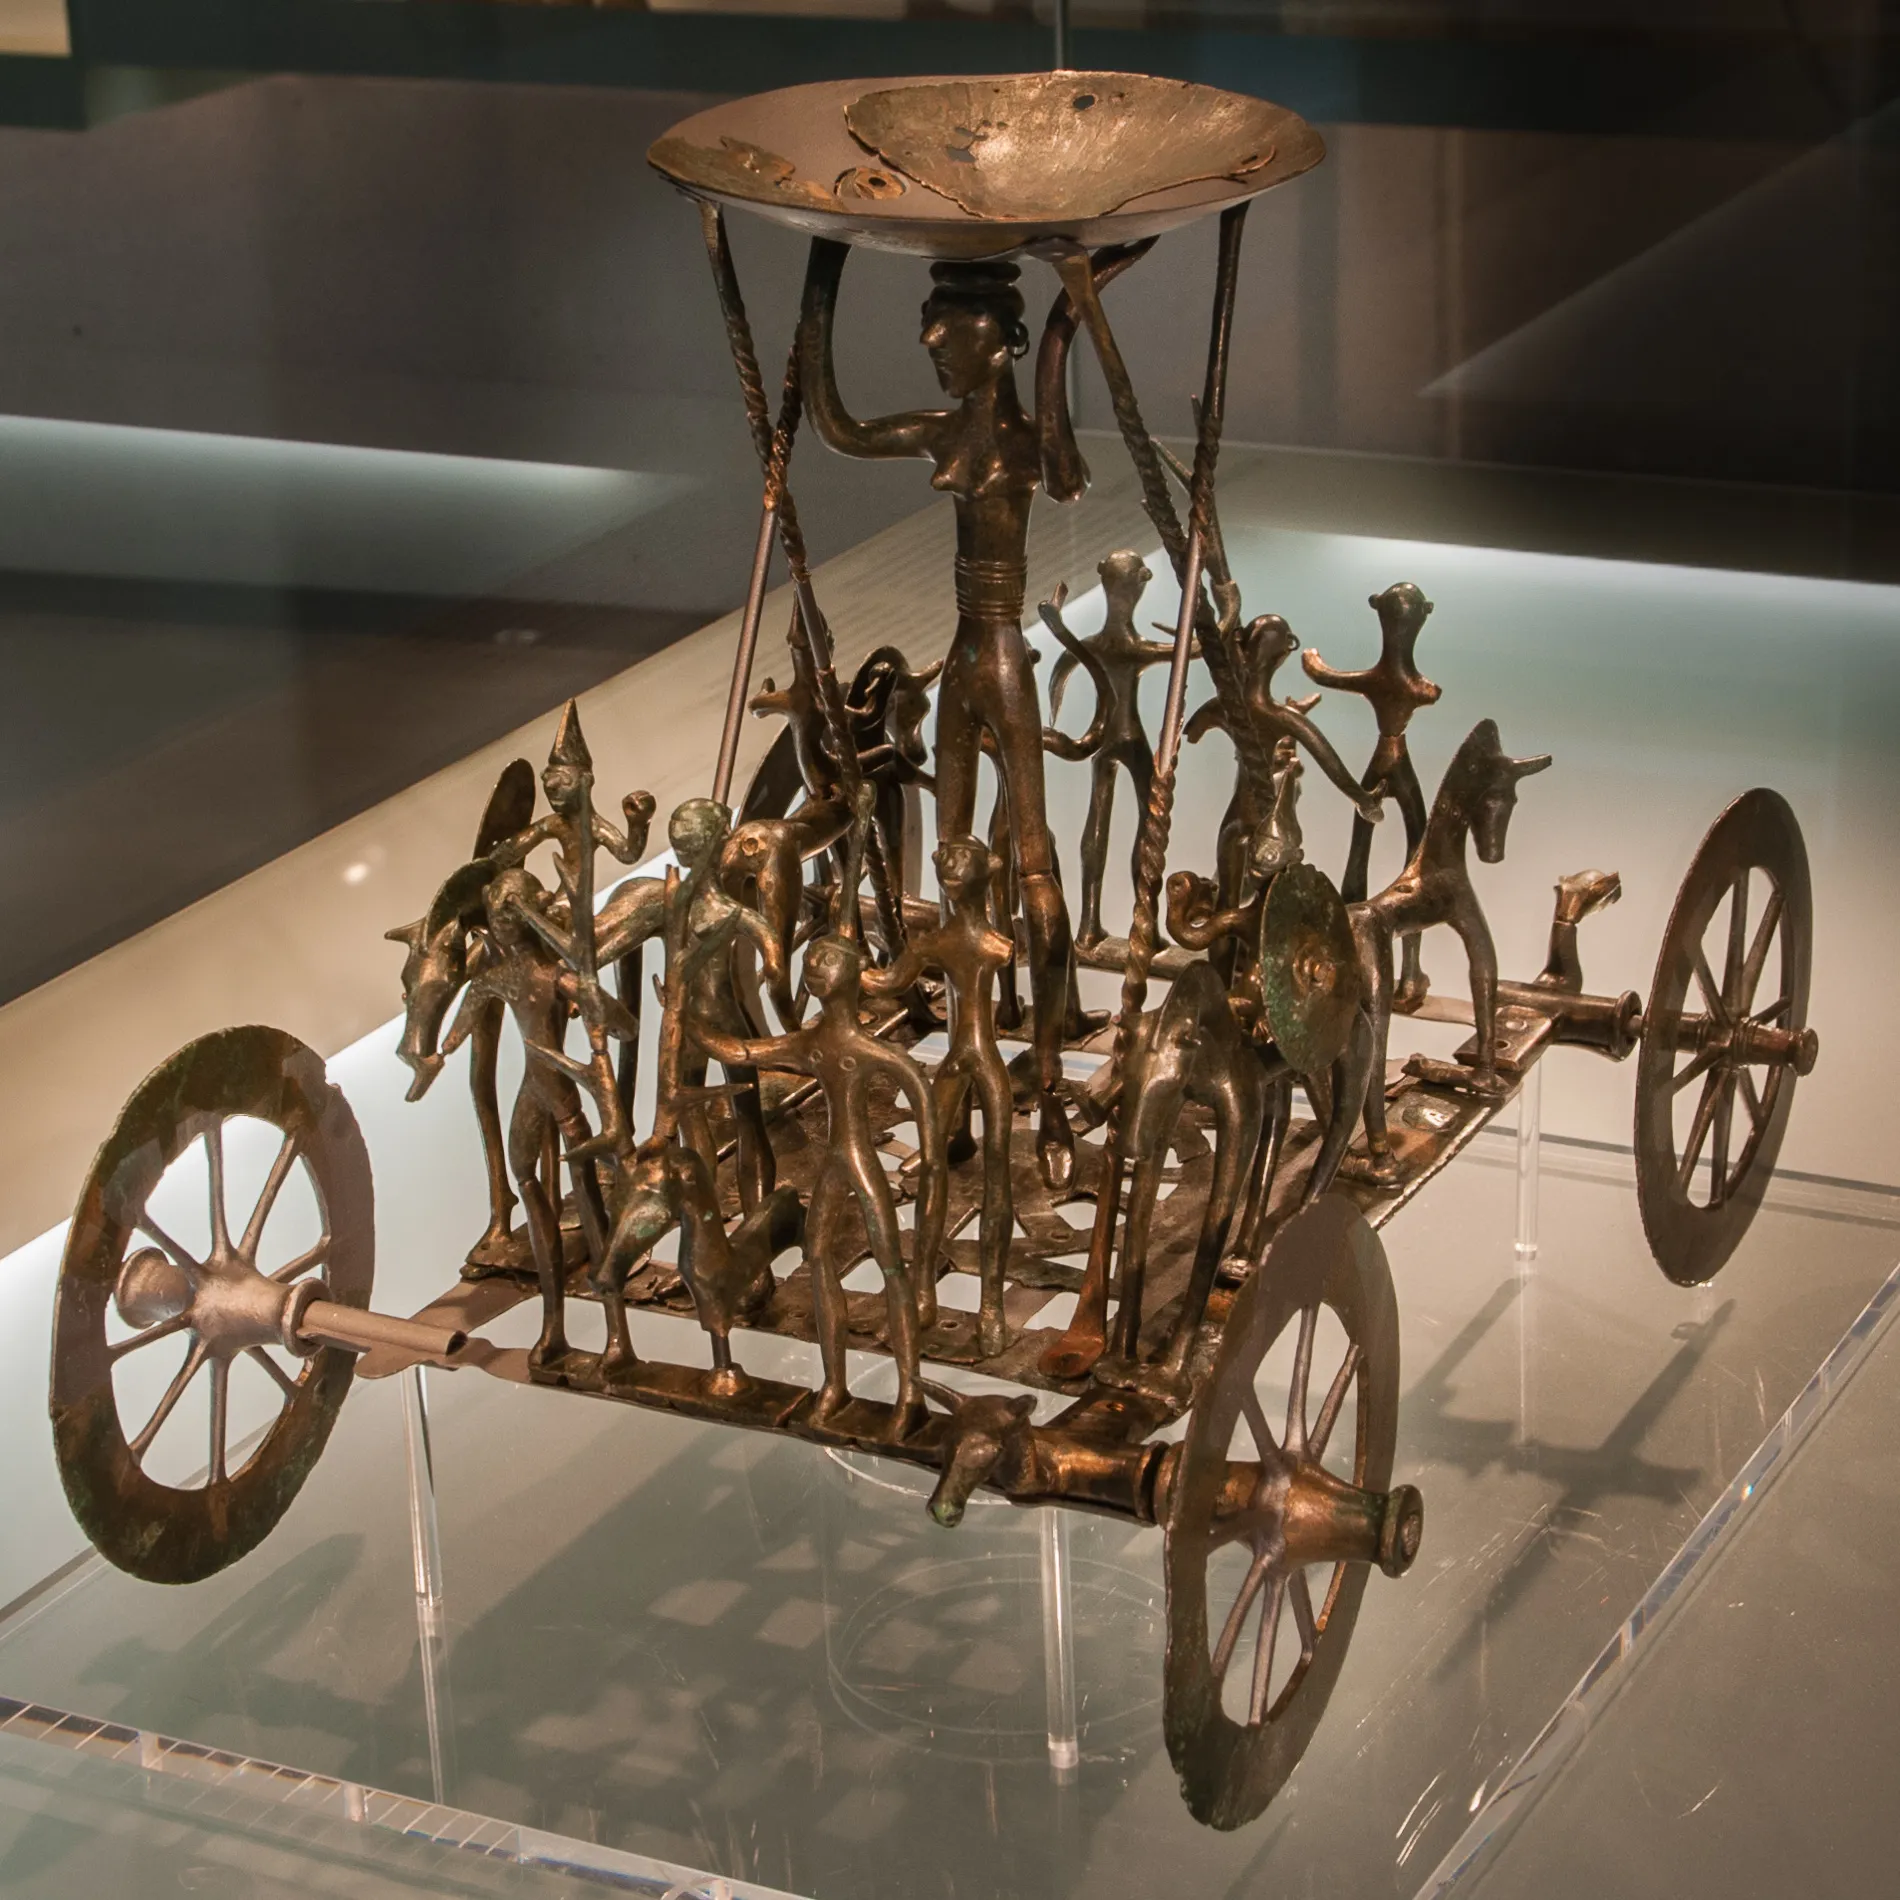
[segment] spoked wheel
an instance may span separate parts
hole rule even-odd
[[[78,1204],[60,1269],[55,1314],[51,1409],[61,1479],[80,1526],[111,1563],[149,1582],[191,1582],[215,1573],[255,1547],[283,1515],[322,1451],[354,1372],[354,1354],[299,1337],[299,1322],[316,1301],[366,1308],[373,1274],[373,1205],[369,1160],[353,1115],[314,1051],[280,1030],[243,1026],[192,1042],[139,1086],[95,1160]]]
[[[1639,1205],[1646,1234],[1661,1271],[1681,1285],[1705,1283],[1725,1264],[1751,1223],[1769,1184],[1785,1131],[1796,1078],[1812,1071],[1819,1044],[1806,1023],[1812,948],[1812,899],[1808,860],[1798,824],[1785,798],[1758,788],[1735,800],[1712,827],[1686,874],[1664,937],[1644,1021],[1637,1074],[1634,1141]]]
[[[1396,1299],[1383,1251],[1364,1219],[1346,1198],[1328,1194],[1284,1226],[1263,1265],[1236,1294],[1213,1369],[1165,1483],[1168,1634],[1164,1688],[1164,1729],[1187,1804],[1198,1820],[1223,1829],[1241,1826],[1262,1812],[1298,1764],[1324,1712],[1344,1660],[1371,1563],[1400,1576],[1416,1556],[1423,1525],[1422,1500],[1410,1485],[1388,1492],[1395,1445],[1399,1370]],[[1270,1353],[1290,1333],[1291,1357],[1284,1424],[1271,1424],[1256,1387]]]

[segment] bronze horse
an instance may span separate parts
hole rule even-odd
[[[1348,909],[1367,991],[1375,1059],[1365,1101],[1366,1173],[1377,1180],[1396,1176],[1385,1117],[1384,1075],[1394,997],[1394,938],[1444,924],[1458,932],[1466,947],[1477,1046],[1471,1081],[1481,1089],[1495,1085],[1497,964],[1495,947],[1466,865],[1467,843],[1475,843],[1480,862],[1501,862],[1520,780],[1548,768],[1550,755],[1514,759],[1502,751],[1496,722],[1486,719],[1478,723],[1460,746],[1442,780],[1418,846],[1399,875],[1380,894]]]

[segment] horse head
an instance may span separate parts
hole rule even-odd
[[[1467,828],[1482,863],[1495,864],[1504,858],[1509,822],[1516,803],[1518,780],[1547,769],[1552,762],[1550,754],[1516,759],[1502,752],[1497,725],[1488,718],[1479,723],[1460,746],[1442,782],[1432,815],[1434,822],[1460,824]]]
[[[406,1097],[413,1103],[425,1094],[445,1062],[439,1048],[442,1026],[450,1006],[470,976],[469,931],[483,916],[483,891],[497,869],[492,861],[483,857],[460,867],[443,883],[424,918],[385,933],[389,940],[403,943],[408,948],[402,975],[405,1018],[397,1053],[414,1075]]]
[[[975,1490],[993,1475],[1020,1485],[1034,1470],[1034,1441],[1028,1425],[1036,1403],[1032,1395],[965,1394],[926,1384],[929,1394],[951,1408],[951,1417],[943,1433],[944,1459],[940,1477],[928,1507],[932,1519],[947,1529],[958,1525]]]

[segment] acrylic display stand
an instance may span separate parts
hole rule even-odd
[[[1199,1829],[1182,1809],[1161,1740],[1160,1534],[1078,1514],[975,1507],[955,1534],[928,1522],[921,1493],[873,1483],[814,1449],[437,1372],[357,1385],[322,1462],[279,1532],[249,1560],[190,1590],[153,1589],[92,1562],[0,1628],[1,1730],[98,1750],[365,1826],[366,1838],[445,1841],[651,1893],[758,1895],[1147,1894],[1190,1855],[1212,1882],[1299,1880],[1323,1863],[1354,1894],[1412,1896],[1432,1881],[1607,1647],[1641,1657],[1629,1619],[1663,1581],[1678,1595],[1704,1513],[1743,1510],[1730,1489],[1767,1433],[1783,1463],[1819,1401],[1804,1389],[1830,1357],[1887,1285],[1896,1239],[1887,1197],[1790,1183],[1773,1193],[1749,1244],[1712,1289],[1673,1289],[1646,1260],[1623,1158],[1532,1135],[1486,1135],[1388,1238],[1406,1334],[1399,1474],[1427,1496],[1427,1544],[1413,1576],[1369,1595],[1344,1675],[1308,1755],[1260,1826],[1228,1837]],[[1526,1180],[1541,1187],[1546,1224],[1534,1261],[1519,1252]]]

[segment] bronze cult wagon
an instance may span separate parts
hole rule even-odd
[[[1510,755],[1489,719],[1473,725],[1428,806],[1407,752],[1408,721],[1440,698],[1415,661],[1431,602],[1407,583],[1375,595],[1381,657],[1356,672],[1303,656],[1311,681],[1370,701],[1380,738],[1357,775],[1274,677],[1297,643],[1277,615],[1245,618],[1221,537],[1215,486],[1242,225],[1251,197],[1319,160],[1318,137],[1279,108],[1171,81],[1072,73],[800,88],[703,112],[654,147],[653,164],[696,200],[763,473],[763,515],[713,784],[669,816],[674,866],[596,895],[596,859],[642,860],[654,802],[636,793],[603,819],[577,711],[568,707],[543,774],[514,762],[425,916],[405,927],[403,1054],[419,1096],[464,1043],[488,1171],[488,1218],[455,1285],[409,1320],[372,1313],[370,1167],[352,1115],[313,1052],[278,1030],[237,1028],[192,1043],[136,1092],[86,1181],[60,1276],[51,1400],[61,1472],[83,1527],[112,1562],[155,1582],[202,1578],[250,1550],[284,1513],[321,1448],[353,1373],[456,1366],[908,1461],[937,1473],[931,1514],[954,1526],[976,1488],[1162,1526],[1168,1598],[1166,1738],[1192,1812],[1223,1828],[1257,1816],[1294,1767],[1327,1704],[1372,1566],[1402,1575],[1423,1533],[1418,1492],[1392,1482],[1399,1374],[1395,1296],[1375,1231],[1497,1113],[1553,1044],[1637,1061],[1636,1169],[1644,1224],[1665,1274],[1691,1285],[1719,1270],[1758,1208],[1815,1035],[1806,1025],[1811,897],[1799,828],[1779,795],[1749,791],[1716,822],[1683,883],[1648,998],[1584,990],[1578,927],[1620,891],[1614,873],[1562,877],[1543,970],[1503,980],[1465,862],[1501,858],[1519,785],[1550,760]],[[955,507],[957,620],[946,655],[920,671],[887,646],[840,682],[786,476],[802,416],[840,452],[927,459]],[[1136,631],[1147,566],[1125,549],[1102,560],[1107,624],[1077,638],[1060,591],[1039,610],[1062,650],[1050,692],[1086,672],[1095,713],[1079,739],[1048,728],[1024,630],[1025,535],[1034,492],[1073,501],[1087,482],[1066,406],[1068,353],[1086,330],[1183,602],[1168,643]],[[1209,350],[1187,463],[1152,439],[1098,293],[1175,224],[1220,214]],[[849,411],[832,362],[833,318],[852,242],[931,259],[922,333],[948,406],[864,420]],[[756,210],[813,236],[802,315],[774,418],[726,242],[725,206]],[[1219,728],[1235,758],[1231,797],[1216,836],[1170,837],[1180,743]],[[1338,887],[1306,859],[1297,809],[1307,760],[1356,807],[1353,846]],[[1044,804],[1048,756],[1092,773],[1073,931]],[[200,1373],[211,1391],[208,1468],[196,1484],[149,1476],[147,1453]],[[168,1167],[196,1143],[207,1165],[210,1244],[189,1250],[161,1228],[149,1203]],[[747,696],[775,542],[793,579],[789,684]],[[1109,813],[1122,775],[1141,807],[1126,934],[1101,923]],[[224,1197],[226,1124],[265,1121],[282,1142],[237,1235]],[[248,1358],[280,1391],[275,1423],[236,1450],[227,1429],[230,1370]],[[631,1307],[696,1319],[710,1337],[709,1367],[635,1349]],[[287,1261],[264,1252],[280,1189],[299,1170],[314,1190],[321,1233]],[[1395,1016],[1469,1024],[1454,1058],[1387,1064]],[[747,1333],[816,1342],[816,1387],[746,1369]],[[119,1373],[166,1340],[183,1358],[156,1404],[122,1416]],[[735,812],[729,790],[746,705],[786,722]],[[647,944],[661,980],[654,1110],[642,1120],[637,1066]],[[1418,945],[1438,925],[1463,940],[1469,1000],[1431,992]],[[1055,272],[1026,406],[1023,258]],[[1366,883],[1371,829],[1396,807],[1408,862],[1382,891]],[[538,1295],[542,1329],[532,1350],[497,1347],[482,1329]],[[606,1349],[574,1349],[564,1322],[573,1299],[605,1307]],[[1168,666],[1166,712],[1151,743],[1134,698],[1142,670]],[[505,1122],[496,1064],[510,1018],[527,1055]],[[1083,1009],[1078,968],[1120,975],[1113,1021]],[[1284,1338],[1286,1400],[1266,1415],[1261,1368]],[[853,1391],[850,1350],[887,1361],[889,1389]],[[989,753],[999,791],[979,833],[977,759]],[[1198,655],[1215,696],[1189,718],[1186,681]],[[919,896],[929,832],[939,897]]]

